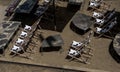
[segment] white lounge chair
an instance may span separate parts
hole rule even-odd
[[[23,31],[22,31],[20,35],[20,38],[24,38],[27,37],[27,33]]]
[[[71,47],[75,48],[80,47],[83,43],[75,41],[73,41],[71,45]]]
[[[16,53],[20,52],[22,49],[19,47],[15,45],[14,45],[12,49],[11,48],[11,52]]]
[[[49,0],[44,0],[44,2],[46,2],[47,3],[51,1]]]
[[[80,52],[76,50],[72,49],[70,49],[68,53],[69,56],[76,56],[80,54]]]
[[[70,60],[70,61],[74,59],[75,59],[83,63],[88,64],[89,64],[88,59],[89,61],[90,57],[84,56],[82,54],[82,50],[69,49],[69,51],[66,58],[71,59]],[[71,58],[69,58],[69,57],[70,57]]]
[[[105,20],[103,19],[99,19],[97,18],[95,22],[95,23],[99,25],[103,25],[105,22]]]
[[[16,42],[17,43],[15,44],[20,46],[24,44],[24,40],[19,38],[18,39]]]
[[[99,12],[93,12],[93,17],[95,18],[99,18],[103,16],[103,14]]]
[[[100,2],[92,1],[90,1],[89,7],[99,7],[100,6]]]
[[[100,34],[100,33],[102,29],[103,28],[97,27],[96,28],[96,33]]]
[[[31,26],[27,25],[25,25],[24,30],[25,31],[30,31],[32,29]]]

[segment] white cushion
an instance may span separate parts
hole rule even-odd
[[[97,7],[101,4],[100,3],[94,2],[90,2],[90,5],[88,6],[93,7],[91,6],[95,7]]]
[[[31,30],[31,26],[27,25],[25,25],[24,30]]]
[[[75,50],[71,49],[70,48],[69,55],[76,55],[74,56],[79,55],[79,52]]]
[[[77,47],[81,46],[83,43],[75,41],[72,42],[72,47],[76,48]]]
[[[21,51],[21,48],[15,45],[14,45],[12,49],[10,50],[13,52],[17,52]]]
[[[22,31],[20,35],[20,37],[26,37],[27,35],[27,33],[23,31]]]
[[[96,27],[97,33],[101,33],[99,32],[103,29],[102,28]]]
[[[94,12],[93,13],[93,17],[100,17],[104,15],[102,13]]]
[[[96,19],[96,23],[99,24],[104,24],[105,20],[103,19]]]
[[[18,39],[16,42],[16,44],[21,44],[21,46],[24,42],[25,41],[19,38]]]
[[[51,0],[44,0],[45,2],[49,2]]]

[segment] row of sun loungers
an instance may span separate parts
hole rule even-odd
[[[89,61],[91,57],[93,54],[92,55],[92,50],[88,45],[91,41],[92,31],[85,40],[80,42],[75,41],[74,40],[70,46],[70,48],[66,58],[70,59],[70,61],[74,59],[75,59],[83,63],[88,64],[89,64]]]
[[[97,34],[103,34],[109,32],[117,24],[117,17],[114,17],[114,18],[111,17],[111,18],[108,18],[108,19],[99,19],[101,21],[95,22],[98,23],[98,26],[94,28],[96,28],[96,32]],[[112,19],[111,19],[112,18]]]
[[[90,0],[89,8],[90,7],[96,10],[92,11],[93,13],[92,12],[92,17],[93,17],[95,21],[94,20],[95,30],[94,29],[95,33],[99,34],[99,37],[103,35],[104,35],[104,33],[110,32],[110,31],[117,23],[117,17],[115,15],[116,11],[115,13],[115,9],[114,9],[110,11],[107,10],[109,9],[104,7],[106,7],[106,6],[101,5],[106,3],[103,2],[103,0]],[[104,6],[101,8],[105,8],[104,9],[103,9],[100,11],[99,11],[101,6]],[[111,5],[106,4],[107,6],[108,7]]]
[[[11,51],[12,54],[13,52],[13,56],[18,55],[20,55],[22,51],[22,53],[23,53],[27,52],[27,48],[28,44],[30,44],[32,42],[31,38],[33,37],[34,33],[36,30],[41,19],[40,17],[32,26],[26,25],[25,26],[23,30],[22,28],[22,30],[18,37],[16,41],[13,42],[13,46],[10,51]],[[29,47],[28,50],[32,51]],[[28,58],[30,57],[26,56],[24,57]]]
[[[12,50],[11,48],[11,52],[15,53],[15,54],[21,51],[22,51],[26,52],[24,50],[26,49],[24,49],[27,44],[29,41],[29,39],[31,35],[29,34],[31,34],[31,30],[32,30],[31,26],[25,25],[27,26],[25,26],[23,31],[21,31],[21,33],[17,40],[15,41],[15,45],[14,43]]]

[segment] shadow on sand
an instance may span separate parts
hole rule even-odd
[[[35,21],[39,18],[33,14],[28,14],[20,13],[16,13],[12,19],[10,20],[14,21],[18,21],[22,22],[22,26],[24,27],[27,23],[27,25],[31,25],[35,23]]]
[[[56,31],[61,32],[62,32],[64,28],[73,16],[80,8],[80,6],[72,6],[72,8],[69,4],[67,7],[57,7],[56,10]],[[11,20],[14,21],[21,21],[22,23],[23,28],[26,24],[28,25],[32,25],[38,18],[38,17],[34,15],[34,12],[36,11],[37,5],[36,8],[34,8],[30,14],[20,13],[15,13],[15,14]],[[50,6],[46,12],[51,15],[47,17],[49,18],[48,19],[44,19],[45,14],[44,14],[42,19],[39,25],[40,25],[42,29],[51,30],[55,31],[53,30],[55,30],[55,26],[53,17],[54,13],[53,15],[54,12],[52,11],[54,11],[52,6]]]
[[[82,30],[77,27],[72,23],[71,22],[70,27],[74,32],[78,34],[83,35],[89,31],[90,29],[85,30],[87,31]]]
[[[113,41],[112,41],[109,47],[109,52],[110,54],[117,63],[120,63],[120,57],[116,52],[113,47]]]
[[[56,31],[61,32],[62,32],[65,27],[71,19],[73,16],[79,9],[81,7],[79,6],[76,7],[80,7],[79,8],[74,9],[76,6],[74,7],[70,8],[70,6],[66,7],[57,7],[56,12]],[[40,22],[40,26],[44,29],[51,30],[55,30],[55,26],[54,22],[49,21],[42,19],[41,24]]]
[[[120,32],[120,12],[116,12],[117,20],[117,25],[115,25],[115,27],[110,31],[115,35]]]
[[[33,9],[29,14],[23,13],[15,13],[12,19],[10,20],[13,21],[18,21],[22,22],[22,26],[23,28],[26,24],[31,26],[32,25],[36,22],[35,21],[40,17],[38,17],[35,15],[34,14],[38,6],[36,5]]]

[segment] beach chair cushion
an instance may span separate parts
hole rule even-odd
[[[69,56],[76,56],[80,54],[79,51],[73,50],[75,49],[70,49],[68,53]]]
[[[20,35],[21,38],[25,38],[27,35],[27,33],[23,31],[22,31]]]
[[[71,47],[76,48],[76,47],[80,47],[83,43],[75,41],[73,41]]]
[[[24,41],[23,39],[18,38],[17,42],[16,40],[16,45],[23,45]]]
[[[31,26],[27,25],[25,25],[24,30],[26,31],[30,31],[32,29]]]
[[[15,53],[20,51],[23,50],[19,47],[15,45],[14,45],[12,49],[11,48],[11,52],[15,52]]]
[[[97,17],[98,18],[103,16],[103,14],[98,12],[93,12],[93,17]]]
[[[99,19],[97,18],[95,23],[100,25],[105,23],[105,20],[103,19]]]

